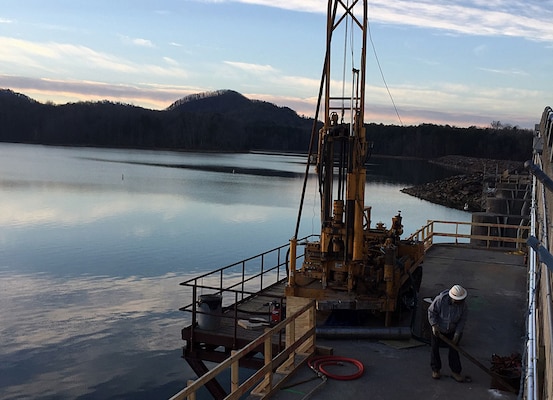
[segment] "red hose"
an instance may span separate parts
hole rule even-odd
[[[308,362],[309,367],[323,374],[329,378],[337,380],[353,380],[359,378],[364,372],[364,368],[363,364],[359,361],[355,359],[346,357],[330,355],[331,356],[322,356],[316,357],[312,359]],[[340,365],[343,363],[348,363],[353,365],[358,368],[355,373],[348,375],[340,375],[329,373],[325,368],[326,366],[333,365]]]

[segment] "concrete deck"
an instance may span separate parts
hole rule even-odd
[[[489,250],[449,245],[435,245],[426,253],[420,298],[431,297],[457,283],[468,289],[469,318],[460,347],[486,367],[490,367],[492,354],[508,356],[515,352],[522,353],[526,310],[526,277],[527,271],[523,255],[503,250]],[[317,339],[317,345],[332,347],[334,355],[356,358],[364,363],[365,373],[361,378],[351,381],[329,380],[323,385],[321,379],[306,381],[316,375],[305,365],[289,381],[287,387],[275,395],[273,399],[286,400],[310,398],[320,400],[352,399],[363,398],[374,400],[435,399],[459,400],[470,399],[517,399],[515,394],[491,388],[492,378],[473,363],[462,356],[463,373],[473,378],[471,383],[458,383],[448,376],[444,376],[439,380],[432,379],[430,365],[430,346],[422,341],[411,339],[409,343],[400,341],[388,343],[375,340],[327,340]],[[450,371],[447,365],[447,350],[442,348],[442,375],[449,375]],[[336,370],[339,374],[349,373],[344,365],[343,372]],[[426,308],[420,301],[422,314]]]

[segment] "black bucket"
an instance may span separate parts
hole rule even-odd
[[[207,295],[200,295],[198,302],[198,312],[197,316],[198,328],[206,330],[215,330],[219,328],[221,323],[222,309],[222,295],[209,294]]]

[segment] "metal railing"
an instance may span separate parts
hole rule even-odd
[[[186,399],[195,400],[196,392],[209,381],[217,377],[222,373],[230,369],[231,383],[229,394],[225,399],[238,399],[251,389],[259,395],[267,395],[279,389],[286,379],[275,380],[275,372],[284,375],[292,373],[296,366],[313,354],[315,341],[315,302],[311,301],[295,313],[273,327],[238,351],[234,352],[231,356],[197,379],[189,381],[187,387],[176,394],[169,400],[182,400]],[[243,383],[239,385],[240,361],[261,345],[265,347],[264,358],[264,366],[258,370]],[[287,331],[287,342],[285,348],[273,357],[271,353],[272,336],[283,330]],[[309,321],[307,327],[303,323],[304,332],[295,329],[300,318]]]
[[[517,250],[521,250],[526,247],[526,240],[529,234],[530,226],[522,225],[515,225],[495,223],[473,222],[462,222],[433,220],[429,220],[426,225],[421,228],[411,235],[408,239],[413,241],[422,242],[426,251],[435,243],[437,238],[452,238],[454,244],[469,244],[474,246],[487,248],[504,246],[506,244],[513,245]]]
[[[553,389],[553,361],[550,356],[553,345],[553,307],[551,302],[552,286],[551,272],[532,247],[529,251],[528,296],[528,305],[525,367],[523,399],[538,400],[546,397]],[[546,249],[551,249],[551,234],[549,233],[551,220],[551,194],[553,190],[551,183],[551,167],[553,160],[553,108],[545,107],[540,124],[536,126],[536,135],[534,139],[534,152],[533,163],[526,164],[534,176],[532,198],[532,236],[537,236]]]
[[[222,295],[222,308],[230,306],[234,307],[234,312],[231,316],[224,313],[219,317],[234,319],[234,338],[236,342],[236,336],[238,320],[237,314],[238,306],[254,296],[263,297],[262,292],[286,279],[289,260],[289,243],[280,246],[240,261],[217,269],[180,283],[180,285],[189,289],[188,297],[192,301],[179,309],[183,311],[190,312],[192,316],[191,327],[192,337],[197,326],[197,316],[204,313],[198,309],[198,299],[205,291],[215,295]],[[319,235],[310,235],[299,240],[304,241]],[[301,254],[296,257],[296,261],[305,255]]]

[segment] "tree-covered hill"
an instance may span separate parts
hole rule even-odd
[[[313,120],[299,116],[293,110],[262,101],[251,100],[233,90],[224,90],[187,96],[175,102],[165,110],[157,111],[126,104],[105,101],[69,103],[64,105],[42,104],[22,94],[6,89],[0,91],[0,142],[8,142],[79,146],[144,148],[202,151],[244,151],[257,150],[307,152]],[[426,124],[415,126],[400,126],[377,124],[367,124],[368,140],[374,142],[374,153],[384,155],[432,158],[453,154],[484,158],[524,160],[531,156],[532,132],[514,127],[464,128]]]

